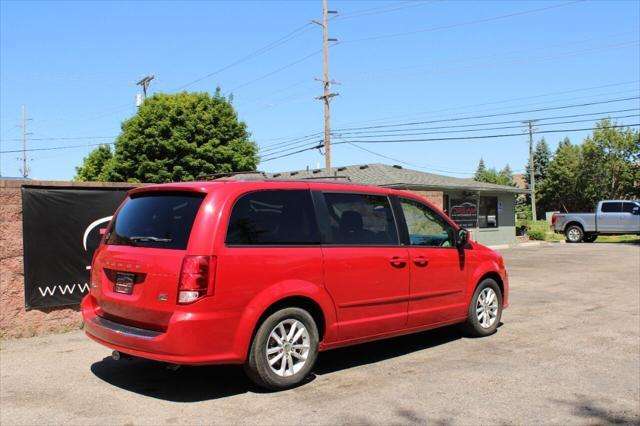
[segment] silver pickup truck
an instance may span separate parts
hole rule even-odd
[[[595,241],[598,235],[640,234],[640,200],[604,200],[597,203],[595,213],[555,213],[552,217],[552,226],[555,232],[565,234],[567,242],[574,243]]]

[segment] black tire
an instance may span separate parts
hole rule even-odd
[[[583,242],[588,243],[592,243],[597,240],[598,235],[596,234],[586,234],[583,239]]]
[[[584,237],[584,232],[580,225],[573,224],[567,227],[565,231],[566,242],[571,243],[579,243],[583,241]]]
[[[490,335],[494,333],[500,323],[503,305],[503,297],[499,286],[495,280],[490,278],[487,278],[480,282],[474,293],[469,306],[467,320],[464,326],[465,331],[470,335],[474,337],[482,337]],[[487,327],[482,325],[478,317],[477,311],[478,307],[478,300],[482,291],[488,288],[491,289],[497,298],[497,309],[494,322]]]
[[[306,311],[299,308],[292,307],[280,310],[267,317],[259,326],[253,338],[244,368],[247,375],[254,383],[263,388],[270,390],[281,390],[294,387],[302,383],[311,371],[317,358],[319,337],[318,328],[312,316]],[[307,331],[309,337],[308,341],[309,347],[306,360],[299,370],[290,376],[282,377],[272,370],[267,355],[267,347],[271,333],[282,321],[296,320],[303,324]],[[282,365],[282,361],[273,365]]]

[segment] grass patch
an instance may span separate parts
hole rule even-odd
[[[640,236],[634,235],[599,235],[595,242],[598,243],[636,243],[640,244]]]
[[[541,221],[523,221],[519,220],[516,226],[518,227],[525,226],[527,229],[528,236],[530,240],[549,241],[560,241],[565,239],[563,235],[554,233],[551,229],[550,223],[543,220]]]

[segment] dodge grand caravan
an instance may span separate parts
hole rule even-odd
[[[91,270],[90,291],[81,304],[87,336],[121,354],[151,359],[176,365],[243,364],[249,377],[259,385],[273,390],[297,386],[311,371],[319,351],[463,322],[468,332],[479,337],[493,334],[501,320],[502,309],[508,306],[508,280],[502,256],[470,240],[467,233],[426,200],[409,192],[341,183],[298,181],[246,181],[228,179],[208,182],[165,184],[132,189],[113,217],[94,256]]]

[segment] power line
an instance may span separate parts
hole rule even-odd
[[[411,136],[435,134],[462,133],[484,131],[499,130],[519,128],[523,126],[519,126],[506,126],[483,128],[456,130],[443,131],[410,133],[376,134],[370,134],[366,133],[362,134],[357,134],[350,137],[370,138],[390,136]],[[563,124],[572,124],[577,123],[592,122],[597,120],[591,119],[584,119],[580,120],[574,120],[558,122],[537,124],[540,126],[547,126]],[[601,119],[619,119],[635,117],[640,117],[638,113],[629,115],[611,117],[609,116]],[[401,131],[408,131],[404,129]],[[541,119],[535,120],[540,121]]]
[[[427,142],[450,141],[480,140],[483,139],[494,139],[507,137],[522,136],[522,133],[512,133],[510,134],[487,135],[477,136],[456,137],[436,138],[415,139],[395,140],[364,141],[354,140],[337,142],[333,145],[351,144],[356,143],[363,143],[367,144],[374,143],[408,143]],[[536,132],[537,134],[558,133],[566,133],[582,131],[590,131],[600,129],[597,127],[589,127],[591,128],[563,129],[549,130]],[[319,145],[298,150],[297,151],[273,157],[262,159],[261,163],[289,156],[308,151],[322,148],[321,143]],[[608,128],[627,128],[640,126],[640,122],[633,124],[608,126]]]
[[[369,129],[393,127],[406,126],[435,123],[441,122],[458,121],[483,118],[488,118],[507,115],[514,115],[528,113],[547,111],[595,105],[627,101],[640,99],[637,95],[636,97],[631,97],[612,99],[601,101],[577,104],[566,105],[554,107],[540,108],[536,109],[484,115],[471,116],[434,120],[412,122],[404,123],[357,127],[337,129],[339,131],[354,130]]]
[[[404,114],[371,120],[365,120],[349,122],[344,124],[362,124],[386,121],[402,118],[414,117],[423,115],[451,111],[505,103],[517,101],[565,94],[586,91],[631,84],[637,84],[640,80],[629,81],[609,84],[605,85],[576,89],[565,91],[553,92],[537,95],[506,99],[502,100],[477,104],[472,104],[458,107],[454,107],[437,110],[425,111],[418,113]],[[508,109],[512,107],[504,107]]]
[[[209,78],[220,73],[276,48],[298,37],[307,32],[311,29],[311,23],[307,23],[299,27],[282,37],[226,65],[217,69],[214,71],[178,87],[173,91],[178,91]]]
[[[428,127],[404,129],[370,130],[372,131],[340,132],[332,132],[332,135],[339,137],[362,137],[366,138],[392,136],[405,136],[425,134],[436,134],[457,133],[477,131],[495,130],[513,128],[519,128],[522,126],[514,126],[494,128],[485,128],[469,130],[450,130],[453,129],[459,129],[497,124],[503,124],[520,123],[522,120],[512,120],[508,121],[469,124],[461,125]],[[321,133],[318,132],[307,138],[292,141],[289,143],[281,143],[276,147],[260,150],[260,154],[270,153],[268,155],[285,152],[292,149],[296,149],[301,147],[307,145],[309,140],[317,138]],[[595,113],[578,114],[539,118],[539,120],[551,120],[617,113],[621,112],[638,111],[638,108],[632,108],[613,111],[602,111]],[[636,117],[637,114],[613,117],[607,116],[598,119],[594,118],[586,120],[576,120],[564,122],[548,123],[540,124],[545,126],[550,125],[567,124],[581,122],[590,122],[608,118],[613,119]],[[420,130],[437,130],[439,129],[446,129],[450,131],[445,131],[426,133],[396,133]],[[377,136],[361,136],[361,135],[377,134]],[[397,132],[392,135],[388,134],[392,132]]]
[[[531,9],[513,13],[501,15],[475,20],[422,29],[405,32],[386,34],[385,35],[371,36],[358,39],[344,41],[343,44],[392,38],[423,33],[431,32],[459,27],[484,23],[535,13],[578,3],[583,0],[573,1],[539,8]]]

